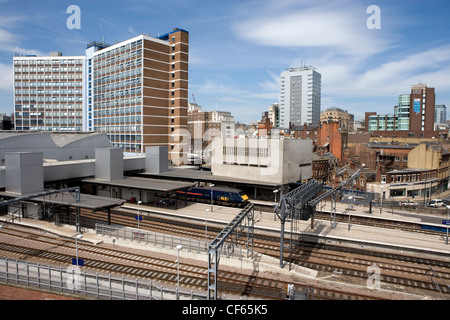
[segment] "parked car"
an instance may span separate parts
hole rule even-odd
[[[428,203],[429,208],[430,207],[438,207],[445,206],[445,204],[442,200],[438,199],[434,199],[432,200]]]
[[[407,201],[400,202],[400,206],[416,206],[417,204],[410,200],[405,200]]]

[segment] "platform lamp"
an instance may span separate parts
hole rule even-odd
[[[348,231],[350,231],[350,223],[351,219],[350,210],[354,208],[352,206],[351,208],[351,203],[353,200],[354,199],[353,196],[349,196],[348,199],[348,220],[349,218],[348,223]]]
[[[277,198],[276,200],[277,194],[279,191],[278,189],[274,190],[273,191],[275,198],[275,204],[277,202]]]
[[[79,265],[78,250],[78,240],[83,238],[84,237],[80,234],[75,237],[76,243],[76,263],[77,267]]]
[[[379,187],[381,188],[381,192],[380,203],[380,214],[382,214],[383,199],[384,191],[383,193],[384,189],[384,186]]]
[[[207,234],[207,221],[208,221],[207,219],[208,215],[207,215],[209,211],[210,213],[210,209],[206,209],[205,212],[206,212],[205,217],[206,215],[205,222],[205,242],[208,243]]]
[[[177,245],[177,274],[177,283],[178,293],[179,291],[179,282],[180,278],[179,269],[180,261],[179,254],[180,250],[184,247],[181,245]]]
[[[215,184],[212,184],[210,185],[211,189],[211,206],[210,211],[213,212],[213,187],[215,187]]]
[[[138,201],[137,203],[138,207],[137,214],[138,230],[140,229],[139,223],[140,219],[140,206],[142,203],[142,201]]]

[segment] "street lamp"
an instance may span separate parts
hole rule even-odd
[[[83,238],[84,237],[80,234],[75,237],[76,243],[76,263],[77,267],[79,265],[78,252],[78,240]]]
[[[140,225],[139,227],[140,215],[140,204],[142,204],[142,201],[138,201],[137,203],[138,207],[137,215],[138,229],[139,231]]]
[[[178,262],[177,271],[177,283],[178,293],[179,291],[179,282],[180,278],[179,273],[179,269],[180,261],[179,254],[180,250],[184,247],[181,245],[177,245],[177,264]]]
[[[205,222],[205,242],[208,242],[207,237],[207,213],[210,212],[210,209],[206,209],[205,212],[206,217]]]
[[[215,187],[215,184],[212,184],[210,185],[211,189],[211,209],[210,209],[212,213],[213,211],[213,187]]]

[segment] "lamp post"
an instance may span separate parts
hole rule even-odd
[[[205,242],[208,243],[207,236],[207,213],[210,212],[210,209],[206,209],[205,212],[205,217],[206,215],[205,222]]]
[[[351,202],[353,201],[353,197],[351,196],[349,196],[348,199],[349,203],[348,204],[348,215],[349,213],[348,219],[349,217],[348,224],[348,231],[350,231],[350,221],[351,217],[350,214],[350,210],[354,208],[352,207],[351,206]]]
[[[275,196],[275,204],[277,201],[277,193],[279,192],[278,188],[277,190],[274,190],[273,192]]]
[[[140,204],[142,204],[142,201],[138,201],[137,204],[138,204],[137,217],[138,227],[138,231],[140,228],[139,222],[140,220]]]
[[[179,279],[180,281],[179,270],[180,261],[179,254],[180,250],[183,248],[182,245],[177,245],[177,264],[178,262],[177,271],[177,287],[179,292]]]
[[[75,237],[76,243],[76,263],[77,267],[79,265],[78,252],[78,240],[83,238],[84,237],[80,234]]]
[[[382,214],[382,209],[383,201],[384,191],[383,193],[384,189],[384,186],[381,186],[381,196],[380,201],[381,199],[380,208],[380,214]]]
[[[212,184],[210,185],[211,189],[211,206],[210,211],[213,212],[213,188],[215,185],[216,184]]]

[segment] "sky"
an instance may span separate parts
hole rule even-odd
[[[155,37],[179,28],[189,31],[189,101],[198,103],[205,110],[230,111],[238,122],[259,122],[262,113],[279,100],[280,74],[291,67],[312,66],[322,75],[322,110],[336,106],[354,114],[356,119],[363,119],[365,112],[392,113],[400,94],[410,94],[412,84],[425,83],[436,89],[436,104],[450,105],[450,0],[333,0],[172,0],[86,1],[44,0],[38,1],[0,0],[0,113],[12,113],[14,109],[13,98],[13,57],[15,53],[23,54],[48,55],[50,51],[59,51],[66,55],[84,55],[87,43],[93,40],[104,40],[112,45],[143,33]],[[68,29],[67,22],[73,13],[66,10],[71,4],[80,7],[80,29]],[[374,4],[379,10],[371,10]]]

